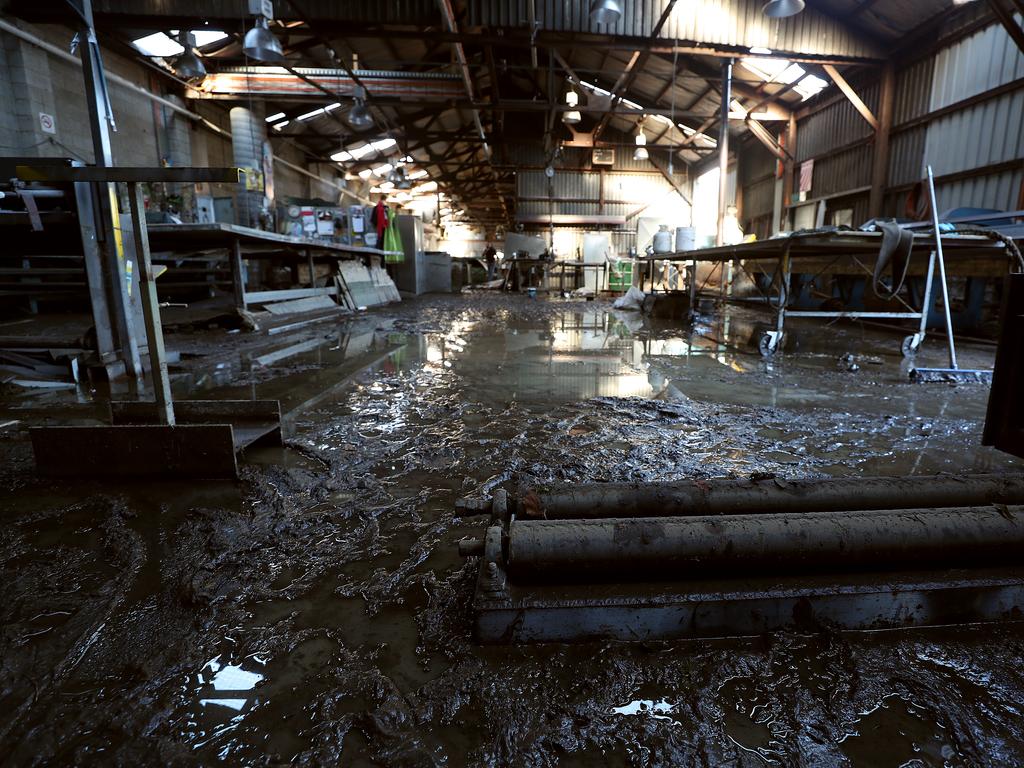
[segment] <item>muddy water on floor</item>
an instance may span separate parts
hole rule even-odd
[[[321,763],[361,765],[1012,765],[1023,759],[1024,632],[1014,625],[849,636],[777,633],[750,641],[478,648],[469,633],[473,569],[457,557],[455,541],[481,531],[482,519],[454,519],[453,500],[506,485],[744,475],[895,474],[1006,468],[1016,463],[977,445],[987,392],[981,388],[907,384],[896,347],[899,337],[850,327],[794,326],[788,353],[766,364],[752,349],[763,323],[756,315],[738,312],[685,334],[595,305],[478,297],[425,301],[326,332],[234,362],[221,372],[198,370],[177,380],[179,395],[279,398],[287,415],[288,447],[251,453],[240,484],[48,487],[30,479],[23,440],[12,452],[11,494],[0,502],[3,636],[0,745],[11,761]]]

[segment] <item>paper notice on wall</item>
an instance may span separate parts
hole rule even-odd
[[[812,187],[814,160],[810,159],[802,163],[800,167],[799,184],[798,192],[810,193]]]
[[[302,208],[301,215],[302,228],[305,233],[315,234],[317,230],[317,221],[315,213],[312,208]]]

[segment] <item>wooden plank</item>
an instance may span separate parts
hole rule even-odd
[[[303,288],[246,292],[245,296],[247,304],[264,304],[272,302],[319,296],[333,296],[337,294],[337,288],[332,286],[321,288]]]
[[[329,309],[338,310],[338,305],[328,296],[323,295],[265,304],[265,309],[275,315],[280,315]]]
[[[879,130],[880,123],[860,97],[833,65],[829,64],[822,64],[824,69],[857,110],[872,127],[875,131]]]
[[[37,427],[29,430],[38,470],[46,475],[86,479],[101,478],[185,477],[190,478],[238,478],[232,426],[225,424],[187,425],[180,424],[173,426],[158,425],[144,426],[81,426]]]
[[[892,128],[895,85],[895,68],[891,61],[884,66],[879,101],[880,121],[876,134],[875,149],[873,157],[871,189],[869,195],[868,214],[870,218],[881,217],[886,183],[888,178],[890,137]]]
[[[988,0],[989,5],[1000,21],[1007,33],[1012,39],[1020,51],[1024,53],[1024,30],[1017,23],[1013,13],[1005,8],[1000,0]]]

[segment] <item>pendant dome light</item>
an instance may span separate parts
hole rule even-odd
[[[280,42],[274,34],[269,30],[267,17],[259,15],[254,26],[245,34],[243,42],[243,52],[249,58],[264,62],[279,62],[284,58],[283,49]]]
[[[613,25],[622,17],[622,9],[618,0],[594,0],[591,4],[590,13],[592,20],[599,24]]]
[[[354,97],[354,104],[348,113],[347,120],[350,126],[359,132],[371,128],[374,124],[374,120],[367,107],[365,102],[366,92],[364,87],[360,86],[356,86],[353,91]]]
[[[566,94],[566,103],[571,109],[562,113],[562,120],[565,124],[574,125],[581,122],[581,113],[577,108],[579,101],[579,94],[571,87]]]
[[[635,143],[636,147],[634,151],[633,159],[637,161],[649,160],[649,153],[646,147],[646,137],[643,131],[642,124],[638,124],[638,129],[635,138]]]
[[[804,10],[805,6],[804,0],[770,0],[763,6],[762,11],[764,15],[770,18],[785,18],[796,15]]]
[[[171,65],[177,75],[186,80],[201,78],[206,76],[207,71],[202,61],[194,52],[195,38],[193,34],[182,30],[179,34],[179,42],[183,48],[183,52],[171,61]]]

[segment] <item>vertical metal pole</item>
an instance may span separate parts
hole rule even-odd
[[[943,300],[949,354],[950,368],[954,370],[958,368],[954,341],[947,281],[937,208],[937,204],[932,167],[928,165],[927,171],[932,219],[936,244],[936,253],[938,262]]]
[[[789,157],[783,164],[783,196],[779,220],[776,223],[776,231],[790,230],[789,210],[792,203],[795,166],[797,131],[797,122],[795,116],[791,114],[786,136],[787,146]]]
[[[776,327],[776,331],[781,335],[784,331],[785,314],[789,296],[791,273],[791,259],[789,246],[788,243],[782,255],[781,272],[781,279],[779,291],[779,303],[777,312]]]
[[[696,317],[698,296],[697,295],[697,262],[695,259],[691,261],[690,272],[690,285],[689,287],[690,299],[689,318],[692,320]]]
[[[723,61],[722,68],[721,111],[718,147],[719,153],[719,171],[718,222],[716,244],[720,246],[724,245],[724,220],[727,197],[727,184],[729,141],[729,116],[731,97],[732,73],[733,60],[727,57]]]
[[[231,260],[231,267],[234,296],[236,308],[243,310],[247,308],[247,304],[245,292],[245,281],[241,253],[240,239],[236,237],[232,239]]]
[[[305,250],[310,278],[309,277],[310,288],[316,288],[315,267],[312,253],[312,249],[308,248]]]
[[[920,341],[923,342],[926,332],[928,319],[932,306],[932,294],[935,264],[936,262],[936,252],[933,250],[930,255],[924,292],[922,300],[922,315],[919,326],[919,333]]]
[[[95,226],[92,233],[100,247],[102,275],[86,270],[90,283],[103,286],[98,290],[90,288],[93,300],[99,298],[103,305],[98,312],[94,306],[94,314],[107,315],[113,348],[106,356],[114,356],[128,374],[137,379],[141,374],[141,363],[135,336],[135,327],[130,304],[127,272],[120,240],[116,187],[110,183],[97,183],[94,210]],[[91,0],[82,0],[83,25],[78,29],[88,112],[96,167],[108,167],[113,165],[110,137],[109,104],[99,48],[94,29]],[[104,350],[100,347],[101,359],[109,373],[111,359],[103,360]],[[88,236],[83,228],[83,241]]]
[[[76,205],[83,248],[83,253],[93,319],[97,340],[97,351],[101,363],[107,365],[119,361],[118,352],[111,323],[110,305],[107,299],[109,288],[106,280],[103,260],[104,256],[97,232],[98,219],[94,203],[95,185],[85,182],[75,182],[74,186]]]
[[[881,215],[888,176],[890,136],[893,120],[893,107],[895,87],[895,65],[889,60],[883,67],[879,105],[879,125],[875,134],[875,145],[872,170],[872,178],[868,209],[869,218],[877,218]]]
[[[136,182],[128,182],[130,209],[136,254],[139,265],[141,300],[146,329],[151,372],[159,424],[174,426],[175,419],[161,325],[159,305],[149,249],[142,190]]]
[[[94,152],[94,163],[100,167],[108,167],[113,164],[107,111],[108,105],[106,97],[105,82],[99,55],[99,49],[94,30],[91,0],[82,0],[85,25],[79,29],[79,43],[81,51],[87,98],[87,102]]]

